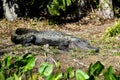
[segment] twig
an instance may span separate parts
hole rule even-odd
[[[82,63],[75,59],[72,60],[75,62],[76,62],[81,65],[88,68],[88,66],[83,63]]]

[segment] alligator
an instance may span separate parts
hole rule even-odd
[[[95,47],[94,47],[86,40],[76,37],[72,35],[67,34],[63,32],[51,30],[45,30],[39,31],[31,29],[25,28],[17,28],[16,30],[12,32],[11,37],[11,41],[15,43],[16,44],[22,44],[24,46],[30,46],[31,44],[38,45],[43,45],[48,44],[50,46],[57,46],[59,50],[69,51],[71,49],[78,49],[82,50],[87,51],[91,50],[95,52],[99,52],[99,49]]]

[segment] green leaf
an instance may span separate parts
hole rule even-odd
[[[61,66],[60,62],[57,62],[56,66],[59,70],[61,67]]]
[[[10,77],[5,80],[15,80],[14,77]]]
[[[115,76],[113,68],[111,66],[106,70],[108,71],[104,74],[105,80],[117,80],[117,77]]]
[[[48,11],[51,15],[55,15],[59,16],[60,14],[57,8],[56,10],[56,7],[53,7],[49,5],[47,5]]]
[[[35,60],[36,62],[35,57],[30,57],[32,58],[27,61],[28,62],[26,66],[25,65],[25,70],[29,70],[33,69],[33,68],[35,65]]]
[[[21,77],[17,76],[19,75],[14,74],[14,76],[15,80],[21,80]]]
[[[63,77],[62,73],[58,73],[56,74],[52,74],[48,76],[47,76],[45,80],[59,80]]]
[[[40,75],[47,76],[48,76],[52,73],[53,69],[53,65],[51,64],[46,63],[42,63],[40,66],[38,71]]]
[[[52,64],[48,64],[45,69],[44,72],[44,76],[49,76],[53,71],[53,65]]]
[[[46,77],[45,76],[45,80],[54,80],[54,75],[50,74],[52,75],[50,75]]]
[[[58,73],[57,75],[56,73],[54,80],[60,80],[62,77],[63,76],[62,73]]]
[[[35,55],[30,54],[26,54],[23,56],[24,57],[19,60],[15,62],[15,65],[19,68],[20,66],[20,70],[23,74],[23,72],[28,71],[32,69],[33,69],[33,68],[35,65],[35,60],[36,62]]]
[[[72,2],[70,1],[72,0],[66,0],[67,7],[68,6],[70,6]]]
[[[47,6],[48,12],[52,15],[56,16],[60,16],[61,12],[60,14],[61,11],[66,12],[66,7],[71,5],[72,4],[72,0],[52,0],[52,2],[51,0]]]
[[[39,68],[38,71],[40,75],[43,75],[43,73],[47,65],[47,63],[42,63]]]
[[[98,76],[104,69],[104,65],[101,64],[100,61],[98,61],[94,64],[91,64],[89,67],[88,73],[90,76],[93,75]]]
[[[5,66],[9,68],[10,64],[11,66],[11,61],[12,57],[10,56],[5,56],[5,60],[4,58],[5,62]]]
[[[0,73],[0,80],[5,80],[5,77],[2,71]]]
[[[111,37],[115,36],[119,34],[120,34],[120,21],[118,21],[114,23],[114,25],[106,29],[105,34],[102,36],[104,37],[108,36]]]
[[[61,0],[64,6],[66,5],[65,1],[66,2],[65,0]]]
[[[87,74],[81,70],[78,69],[76,72],[76,80],[84,80],[89,79],[89,78],[88,74]]]
[[[74,76],[74,70],[70,67],[69,67],[64,75],[66,77],[64,78],[68,78],[72,79]]]

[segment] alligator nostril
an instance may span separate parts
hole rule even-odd
[[[95,52],[99,52],[99,48],[97,48],[96,47]]]

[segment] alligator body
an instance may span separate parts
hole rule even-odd
[[[67,34],[59,31],[52,31],[50,30],[40,31],[29,29],[23,28],[19,28],[11,34],[11,38],[12,42],[14,42],[16,44],[21,44],[25,46],[30,46],[31,44],[38,45],[42,45],[49,44],[51,46],[58,46],[58,49],[67,51],[71,48],[79,48],[81,50],[85,50],[89,51],[87,50],[92,50],[96,52],[100,51],[99,50],[98,48],[91,46],[89,42],[80,38],[70,35]]]

